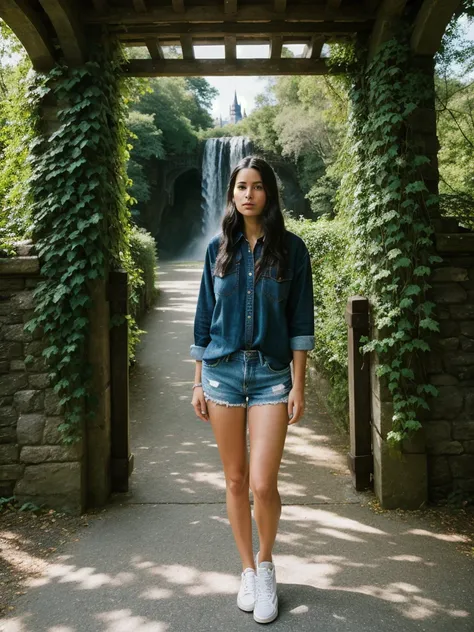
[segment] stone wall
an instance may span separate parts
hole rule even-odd
[[[435,269],[431,282],[433,299],[436,304],[436,315],[440,325],[440,334],[435,336],[431,345],[432,351],[426,367],[430,383],[436,386],[440,394],[430,402],[431,410],[427,415],[424,425],[428,458],[429,499],[436,501],[446,499],[453,491],[460,499],[474,497],[474,234],[459,228],[455,220],[444,220],[443,225],[450,231],[437,234],[436,239],[437,251],[444,261]]]
[[[46,365],[41,353],[46,344],[40,333],[30,334],[24,330],[24,325],[31,317],[34,307],[33,292],[39,280],[39,261],[32,253],[32,246],[24,243],[18,247],[19,256],[6,259],[0,257],[0,497],[10,497],[14,495],[20,503],[27,501],[77,513],[81,512],[84,506],[83,489],[83,449],[82,441],[72,446],[62,445],[58,427],[62,420],[58,399],[49,384]],[[27,362],[28,355],[33,359]]]

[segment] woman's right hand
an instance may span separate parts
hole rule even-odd
[[[192,405],[195,411],[197,417],[206,422],[209,422],[206,403],[202,387],[195,387],[193,390]]]

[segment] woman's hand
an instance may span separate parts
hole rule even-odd
[[[304,392],[304,388],[293,387],[289,394],[288,407],[289,425],[296,423],[300,420],[304,413],[305,403]]]
[[[209,422],[206,403],[202,387],[195,387],[193,390],[192,405],[194,409],[197,416],[198,417],[205,422]]]

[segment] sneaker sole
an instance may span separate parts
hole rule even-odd
[[[254,605],[250,606],[245,606],[240,603],[238,599],[237,602],[238,608],[245,612],[253,612],[254,608]]]
[[[273,622],[278,616],[278,609],[277,609],[274,615],[265,619],[262,619],[256,616],[255,614],[255,612],[253,617],[256,622],[259,623],[264,624]]]

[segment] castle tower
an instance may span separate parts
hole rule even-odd
[[[237,97],[236,91],[235,90],[234,96],[234,100],[231,106],[230,107],[230,123],[236,123],[242,119],[242,115],[241,106],[238,102]]]

